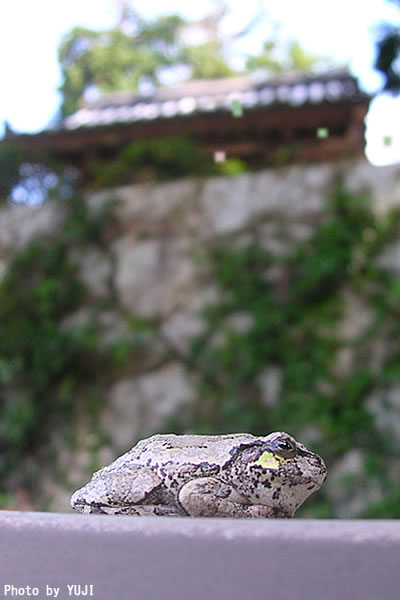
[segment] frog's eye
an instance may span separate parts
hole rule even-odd
[[[287,440],[283,440],[285,441],[281,441],[278,443],[278,447],[283,450],[293,450],[294,448],[294,444]]]
[[[296,455],[297,451],[296,445],[289,439],[285,438],[285,439],[277,439],[273,445],[275,447],[273,448],[276,453],[284,458],[292,458]]]

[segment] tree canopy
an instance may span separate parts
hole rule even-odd
[[[227,57],[230,45],[238,38],[249,34],[258,23],[257,15],[239,31],[229,36],[221,33],[221,25],[227,12],[224,3],[200,21],[189,22],[177,15],[161,16],[151,20],[145,20],[125,2],[118,24],[112,28],[100,31],[75,26],[65,37],[59,48],[59,58],[63,77],[61,114],[65,116],[77,110],[80,102],[91,89],[101,92],[135,90],[143,83],[159,86],[164,72],[180,67],[191,78],[209,78],[228,77],[238,72],[231,66]],[[317,62],[317,58],[305,52],[298,42],[293,41],[283,49],[280,40],[273,39],[266,41],[260,55],[249,57],[244,67],[246,71],[262,68],[274,73],[295,69],[300,70],[312,70]]]
[[[291,40],[282,56],[282,49],[276,40],[268,40],[264,42],[262,53],[248,57],[246,65],[248,70],[252,70],[262,68],[278,74],[283,72],[292,70],[303,71],[311,71],[321,61],[318,57],[304,50],[298,41]]]
[[[77,26],[64,38],[59,49],[59,57],[63,78],[61,89],[63,100],[61,109],[64,116],[77,110],[79,101],[90,88],[96,87],[102,91],[136,89],[142,79],[154,84],[159,84],[159,73],[162,68],[171,66],[180,60],[181,50],[177,32],[184,22],[179,16],[158,17],[154,22],[145,21],[135,14],[130,16],[117,27],[102,31],[95,31]]]
[[[384,24],[380,29],[377,41],[376,48],[377,52],[375,62],[375,68],[383,74],[384,80],[383,90],[388,91],[396,95],[400,93],[400,27],[390,24]],[[400,0],[390,0],[394,3],[397,4],[400,10]]]

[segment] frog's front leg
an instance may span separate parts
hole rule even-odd
[[[236,518],[240,517],[247,518],[275,518],[284,517],[286,516],[273,508],[261,505],[250,505],[247,499],[242,496],[231,486],[214,477],[206,477],[202,478],[194,479],[183,485],[179,492],[178,498],[179,502],[189,516],[196,517],[227,517]]]

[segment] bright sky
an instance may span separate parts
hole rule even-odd
[[[118,0],[8,0],[1,0],[0,5],[0,75],[2,86],[0,97],[0,127],[3,120],[7,120],[15,131],[33,132],[44,129],[56,112],[60,102],[57,89],[61,82],[57,59],[57,47],[62,36],[76,25],[99,29],[111,26],[116,20]],[[372,68],[374,56],[374,28],[381,21],[400,23],[400,12],[387,0],[303,0],[299,2],[294,0],[227,0],[232,12],[226,23],[226,28],[236,31],[256,13],[261,5],[265,8],[269,19],[255,31],[251,40],[236,51],[257,52],[271,30],[271,22],[280,22],[282,33],[298,40],[305,49],[318,55],[328,55],[338,62],[348,65],[364,90],[373,93],[379,89],[381,78]],[[372,163],[379,164],[400,162],[400,98],[395,99],[387,95],[381,95],[372,102],[367,121],[367,154]],[[160,0],[135,0],[134,7],[145,17],[177,12],[190,19],[202,17],[216,4],[210,0],[195,4],[180,0],[169,0],[168,4]],[[384,143],[388,136],[392,144]]]

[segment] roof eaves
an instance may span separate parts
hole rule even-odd
[[[127,104],[106,105],[102,107],[97,104],[84,107],[63,121],[62,128],[70,130],[113,124],[179,117],[201,113],[231,110],[232,101],[237,100],[246,109],[281,105],[296,107],[308,104],[319,104],[323,102],[336,103],[348,102],[355,103],[370,100],[369,96],[360,91],[354,78],[344,71],[328,72],[328,74],[280,78],[276,80],[268,80],[246,87],[241,77],[242,88],[240,89],[232,85],[230,91],[226,84],[223,93],[220,85],[218,94],[215,85],[210,88],[204,87],[204,94],[163,97],[161,88],[152,96],[131,96],[131,102]],[[184,86],[177,87],[183,92]]]

